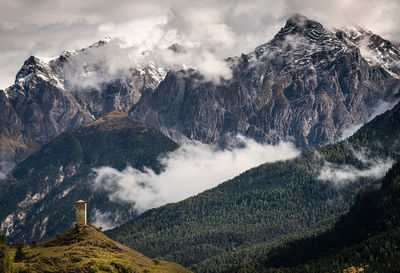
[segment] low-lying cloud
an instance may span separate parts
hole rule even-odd
[[[160,161],[165,169],[159,174],[154,173],[151,169],[147,169],[143,172],[132,167],[128,167],[122,171],[109,167],[103,167],[95,169],[96,176],[94,182],[95,188],[108,191],[110,201],[132,203],[133,208],[140,213],[151,208],[158,207],[167,203],[179,201],[214,187],[223,182],[238,175],[246,170],[266,162],[271,162],[288,159],[297,156],[299,152],[292,143],[282,142],[276,145],[259,144],[253,140],[241,138],[245,147],[228,150],[216,150],[210,146],[202,144],[184,144],[179,149],[164,156]]]
[[[387,111],[390,110],[397,105],[400,101],[399,99],[394,99],[396,100],[390,101],[379,100],[376,107],[374,107],[368,117],[364,123],[359,123],[353,124],[353,125],[342,130],[341,135],[339,140],[343,140],[351,136],[366,123],[371,121],[376,117],[381,114],[382,114]]]
[[[394,160],[390,158],[384,159],[379,158],[377,159],[371,158],[363,151],[359,152],[353,151],[353,154],[363,167],[359,168],[352,165],[344,164],[336,164],[328,162],[325,162],[323,167],[319,172],[317,179],[324,181],[328,181],[332,183],[336,186],[342,186],[355,181],[361,178],[374,178],[376,179],[384,176],[394,163]]]
[[[15,163],[14,162],[6,161],[1,161],[0,164],[0,180],[2,180],[6,179],[11,170],[15,167]]]
[[[112,229],[116,227],[126,221],[126,219],[122,217],[122,216],[115,212],[102,212],[98,209],[94,209],[91,213],[91,214],[90,218],[93,225],[97,227],[101,227],[103,230],[107,230]]]
[[[325,163],[319,174],[318,179],[325,181],[329,181],[339,186],[351,182],[355,181],[360,178],[379,178],[385,175],[388,170],[390,169],[394,162],[391,160],[379,160],[369,167],[365,169],[359,169],[351,165],[338,165],[330,163]]]

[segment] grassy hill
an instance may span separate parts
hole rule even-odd
[[[261,258],[227,270],[226,273],[241,272],[343,272],[349,272],[353,268],[361,272],[399,272],[400,268],[400,163],[399,160],[383,179],[379,180],[363,189],[359,194],[355,203],[347,214],[336,223],[334,228],[320,235],[306,239],[291,242],[268,253]]]
[[[0,222],[3,226],[0,233],[10,232],[10,240],[40,240],[51,237],[72,227],[74,216],[74,202],[83,199],[89,202],[88,212],[89,219],[93,221],[96,211],[117,216],[121,219],[128,219],[132,216],[130,204],[121,204],[109,201],[107,193],[96,189],[93,184],[93,168],[104,166],[109,166],[122,170],[128,165],[138,169],[149,167],[159,173],[161,167],[157,157],[163,154],[177,149],[178,145],[159,131],[149,126],[130,120],[125,113],[114,111],[98,119],[77,128],[63,133],[44,146],[36,153],[17,165],[12,174],[14,178],[0,182]]]
[[[23,249],[26,257],[20,262],[13,263],[12,268],[12,272],[63,272],[67,273],[80,272],[120,272],[127,273],[132,272],[139,273],[189,273],[190,271],[177,264],[173,263],[155,260],[149,258],[106,237],[103,233],[93,226],[78,226],[66,232],[51,239],[38,244],[33,247]]]
[[[137,218],[107,233],[110,237],[147,255],[180,263],[196,272],[221,272],[225,268],[260,256],[269,250],[292,239],[307,237],[325,230],[333,225],[338,216],[347,211],[354,201],[358,190],[374,180],[368,177],[361,177],[350,183],[336,184],[332,182],[318,179],[320,172],[326,165],[340,168],[353,167],[355,172],[368,170],[375,161],[366,162],[356,154],[361,153],[372,158],[399,158],[400,118],[400,104],[395,108],[376,118],[364,126],[353,136],[346,141],[322,147],[314,151],[306,151],[293,160],[260,165],[212,189],[178,203],[168,205],[145,212]]]

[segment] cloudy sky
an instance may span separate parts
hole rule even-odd
[[[317,20],[329,27],[346,25],[350,22],[363,26],[388,39],[400,41],[400,5],[398,0],[337,0],[333,5],[320,0],[249,0],[245,1],[239,0],[192,1],[176,0],[155,1],[123,0],[117,1],[97,0],[74,1],[70,0],[1,0],[0,7],[0,88],[4,88],[12,84],[16,73],[25,59],[31,55],[50,57],[60,54],[63,50],[83,48],[107,36],[118,38],[127,47],[140,51],[157,47],[166,47],[174,41],[193,49],[198,57],[198,63],[217,64],[219,59],[249,51],[272,38],[289,16],[296,12]]]

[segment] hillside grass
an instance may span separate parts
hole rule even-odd
[[[71,273],[76,272],[132,272],[155,273],[169,272],[184,273],[190,272],[178,264],[151,259],[106,237],[101,231],[92,226],[78,226],[63,234],[38,244],[33,247],[24,249],[27,258],[21,262],[13,264],[13,272],[67,272]]]

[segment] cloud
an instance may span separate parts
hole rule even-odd
[[[390,169],[394,162],[393,160],[379,160],[369,167],[365,169],[359,169],[353,166],[349,165],[338,165],[330,163],[325,163],[318,176],[318,180],[329,181],[339,186],[344,185],[350,182],[353,182],[360,178],[379,178],[385,175],[386,172]]]
[[[343,140],[344,140],[350,137],[360,129],[364,124],[360,123],[356,123],[358,124],[353,124],[352,126],[344,128],[341,133],[341,135],[339,139],[340,141]]]
[[[142,48],[147,47],[156,55],[165,56],[163,61],[168,64],[171,60],[166,50],[173,41],[182,45],[189,51],[185,56],[175,56],[177,60],[171,63],[175,65],[180,61],[180,65],[195,66],[209,78],[230,77],[229,71],[222,60],[229,56],[236,56],[249,51],[272,38],[289,16],[296,12],[301,13],[326,25],[338,27],[345,25],[350,21],[370,29],[388,39],[400,40],[399,18],[400,8],[397,0],[341,0],[330,3],[316,0],[285,0],[281,1],[263,0],[242,1],[238,0],[199,1],[177,0],[158,1],[122,0],[117,4],[104,0],[90,0],[82,2],[62,0],[42,1],[15,0],[15,1],[0,1],[0,34],[2,38],[0,62],[0,88],[4,88],[11,84],[18,69],[29,55],[54,56],[67,49],[71,50],[84,47],[106,36],[116,37],[125,41],[130,46],[135,45],[140,53]]]
[[[400,100],[396,99],[390,102],[382,100],[379,100],[376,107],[374,107],[368,117],[364,123],[358,123],[346,128],[342,130],[341,135],[339,140],[343,140],[346,139],[351,136],[366,123],[371,121],[376,117],[381,114],[391,109],[398,104]]]
[[[126,220],[120,215],[116,212],[102,212],[98,209],[94,209],[91,213],[90,219],[92,224],[97,227],[101,227],[103,231],[104,230],[107,230],[112,229],[121,224]]]
[[[132,203],[134,209],[140,213],[146,210],[172,202],[176,202],[216,186],[222,182],[234,177],[246,170],[266,162],[271,162],[296,157],[299,153],[292,143],[282,142],[275,146],[261,144],[249,139],[240,138],[245,147],[228,150],[215,150],[210,146],[202,144],[184,144],[177,150],[160,159],[161,164],[166,168],[158,175],[148,168],[143,172],[129,166],[121,172],[108,166],[94,169],[96,176],[93,182],[96,189],[104,190],[109,193],[110,201]]]
[[[232,34],[226,26],[221,26],[220,24],[210,25],[209,29],[201,31],[194,30],[189,33],[183,32],[179,29],[173,28],[170,24],[173,17],[155,16],[132,20],[121,24],[113,24],[103,25],[99,28],[105,35],[109,35],[118,39],[120,48],[125,51],[125,58],[131,60],[133,67],[144,66],[151,62],[160,66],[167,70],[171,69],[178,70],[186,68],[194,68],[204,75],[206,80],[219,81],[221,77],[227,79],[231,78],[232,73],[228,63],[224,61],[221,52],[233,46],[233,38],[228,38]],[[184,18],[193,20],[179,23],[183,24],[196,25],[198,29],[197,22],[203,27],[205,26],[193,16]],[[174,44],[178,44],[184,51],[174,51],[169,48]],[[128,30],[131,30],[131,35],[126,35]],[[102,58],[103,54],[98,54],[98,59]],[[190,33],[196,32],[196,35]]]
[[[2,180],[6,179],[11,170],[15,167],[15,163],[14,162],[6,161],[1,161],[0,164],[0,180]]]
[[[353,154],[363,167],[356,167],[352,165],[344,164],[336,164],[328,162],[325,162],[323,167],[319,172],[317,179],[325,181],[330,181],[336,186],[342,186],[361,178],[374,178],[376,179],[384,176],[394,163],[394,160],[389,158],[387,159],[377,159],[371,158],[367,155],[365,151],[357,152],[359,151],[353,151]]]
[[[95,88],[100,89],[100,84],[111,81],[118,78],[123,78],[130,70],[130,69],[138,66],[134,59],[129,57],[129,52],[127,49],[121,48],[119,39],[114,39],[102,46],[88,48],[87,50],[81,51],[74,55],[70,55],[70,61],[64,67],[64,75],[66,83],[73,88]]]
[[[372,120],[377,116],[382,114],[387,111],[391,109],[398,104],[400,100],[398,99],[395,100],[390,102],[382,100],[378,101],[378,102],[377,106],[373,109],[373,111],[369,116],[367,120],[367,122],[371,121]]]

